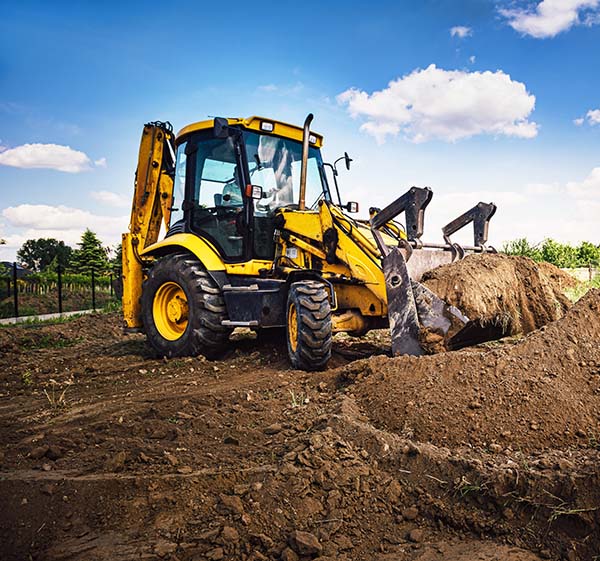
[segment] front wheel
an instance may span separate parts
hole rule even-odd
[[[287,342],[288,352],[292,365],[296,368],[308,371],[324,369],[331,356],[332,338],[332,326],[329,296],[323,284],[313,280],[307,280],[292,283],[289,290],[287,305]]]
[[[174,254],[161,259],[152,267],[142,289],[142,319],[148,341],[161,357],[194,356],[201,354],[209,358],[215,358],[225,350],[231,330],[220,323],[227,318],[226,307],[221,291],[196,258],[188,254]]]

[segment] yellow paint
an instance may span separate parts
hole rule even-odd
[[[253,130],[266,135],[273,135],[280,136],[301,142],[303,138],[303,128],[298,126],[275,120],[258,116],[253,116],[245,119],[241,118],[228,118],[227,120],[229,125],[237,125],[249,130]],[[182,140],[182,138],[190,133],[213,128],[214,119],[210,119],[190,124],[179,131],[176,138],[178,145]],[[317,148],[321,148],[323,144],[323,137],[320,135],[311,131],[310,135],[314,135],[316,142],[311,145]],[[274,124],[274,131],[268,132],[260,130],[260,124],[264,121]]]
[[[225,264],[212,244],[196,235],[188,233],[180,233],[168,237],[159,242],[148,247],[140,254],[144,257],[153,257],[160,256],[175,252],[182,249],[193,253],[208,271],[221,271],[225,270]]]
[[[180,338],[186,330],[188,325],[188,303],[187,298],[182,288],[177,283],[169,281],[160,286],[155,295],[153,302],[153,318],[156,327],[161,336],[170,341],[174,341]]]
[[[292,303],[288,306],[287,321],[287,326],[288,340],[291,348],[293,352],[296,352],[298,344],[298,330],[297,321],[298,323],[296,305]]]
[[[349,310],[340,314],[334,314],[332,317],[332,328],[334,332],[350,332],[359,333],[366,330],[366,322],[364,317],[356,310]]]
[[[142,132],[135,178],[133,202],[128,233],[123,234],[122,244],[123,252],[122,268],[123,272],[123,313],[126,326],[130,328],[138,328],[142,326],[140,301],[142,288],[143,272],[139,256],[145,248],[155,243],[158,239],[161,223],[168,227],[172,202],[173,180],[161,170],[165,140],[172,139],[173,134],[154,125],[146,125]]]

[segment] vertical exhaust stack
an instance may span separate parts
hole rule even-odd
[[[302,152],[301,171],[300,182],[299,205],[299,210],[305,210],[306,183],[307,177],[307,168],[309,145],[310,125],[314,117],[313,113],[309,113],[305,120],[303,128],[303,141]]]

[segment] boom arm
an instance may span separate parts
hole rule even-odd
[[[135,329],[141,327],[141,316],[140,300],[143,277],[142,263],[138,253],[158,240],[162,222],[168,228],[172,204],[174,167],[175,162],[173,129],[170,123],[153,122],[145,125],[142,134],[135,177],[133,202],[128,233],[123,233],[122,240],[123,310],[126,327]]]

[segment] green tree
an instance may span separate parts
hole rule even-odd
[[[42,272],[53,269],[60,264],[63,268],[68,266],[72,255],[72,248],[66,245],[63,241],[59,241],[53,238],[28,239],[17,252],[17,260],[25,267],[36,272]]]
[[[540,248],[542,259],[553,264],[558,267],[565,268],[570,268],[578,266],[577,252],[575,248],[568,244],[562,244],[552,239],[549,238],[544,240]]]
[[[93,269],[97,274],[102,274],[108,271],[109,267],[107,253],[101,242],[95,233],[88,229],[81,236],[78,249],[74,251],[71,266],[72,271],[78,274],[90,275]]]
[[[578,264],[580,266],[596,266],[600,264],[600,247],[595,245],[592,243],[584,241],[576,249]]]
[[[122,267],[122,245],[120,242],[114,249],[114,254],[110,261],[110,267],[111,271],[115,274],[120,274]]]
[[[508,242],[503,245],[502,252],[511,255],[523,256],[528,257],[536,261],[541,261],[542,259],[541,252],[537,245],[533,245],[525,238],[521,238]]]

